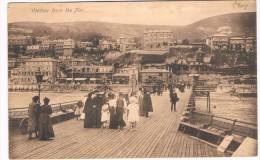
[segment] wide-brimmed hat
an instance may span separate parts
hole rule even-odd
[[[132,96],[131,98],[130,96],[129,102],[133,104],[136,103],[136,97]]]
[[[39,101],[39,96],[34,96],[32,99],[37,101],[38,99]]]

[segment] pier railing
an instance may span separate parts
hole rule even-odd
[[[27,133],[28,123],[28,107],[23,107],[21,108],[11,108],[8,110],[9,118],[9,129],[14,129],[14,130],[19,127],[21,133],[25,134]],[[51,117],[52,123],[56,123],[72,118],[74,115],[74,111],[77,104],[78,100],[74,101],[70,101],[61,103],[50,104],[52,108],[53,114],[52,112]]]
[[[220,145],[221,141],[225,138],[226,135],[231,135],[234,137],[231,143],[228,148],[229,151],[235,151],[243,141],[247,137],[257,139],[257,124],[243,121],[235,119],[219,116],[208,113],[200,112],[196,111],[194,99],[194,95],[192,95],[182,116],[179,126],[178,130],[191,135],[195,137],[208,142],[217,146]]]

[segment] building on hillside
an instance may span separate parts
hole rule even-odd
[[[147,31],[143,33],[143,49],[150,50],[164,50],[169,46],[173,46],[174,42],[174,39],[173,32],[168,30],[150,30],[152,31]]]
[[[110,83],[111,83],[112,80],[113,68],[112,66],[82,66],[84,67],[79,67],[75,68],[68,73],[67,78],[67,82],[71,82],[72,81],[81,83],[94,84],[101,84],[105,82]]]
[[[155,63],[149,63],[151,64],[146,64],[142,65],[142,67],[140,68],[145,69],[153,68],[160,69],[166,69],[167,71],[167,65],[164,63],[157,63],[159,64]]]
[[[113,42],[108,41],[104,39],[100,40],[99,41],[99,48],[102,50],[107,50],[116,49],[116,44]]]
[[[40,43],[41,45],[43,41],[48,41],[50,38],[50,36],[45,36],[43,37],[34,37],[35,41],[35,43],[39,45]]]
[[[117,40],[117,44],[120,45],[122,43],[134,43],[134,38],[132,37],[118,37]]]
[[[119,50],[122,51],[129,51],[135,49],[135,43],[121,43],[120,46]]]
[[[210,63],[210,58],[202,58],[200,62],[197,57],[189,58],[184,57],[180,57],[175,59],[174,59],[170,62],[168,64],[169,69],[171,73],[176,74],[187,74],[195,72],[201,72],[208,71],[209,61]]]
[[[32,43],[32,37],[28,36],[24,36],[20,35],[17,36],[11,35],[9,36],[8,37],[8,45],[24,45],[28,46],[26,45],[31,45]]]
[[[69,62],[69,68],[72,69],[77,68],[81,68],[87,65],[86,62],[87,64],[86,60],[82,59],[78,59],[74,58],[72,59],[70,59]]]
[[[51,40],[43,41],[41,45],[42,49],[47,50],[54,50],[56,54],[65,56],[72,56],[73,53],[75,48],[75,41],[72,39],[68,39],[64,40],[58,39],[60,40]]]
[[[112,80],[114,84],[137,84],[138,82],[138,73],[139,73],[137,68],[135,67],[125,67],[127,68],[123,68],[119,69],[117,73],[113,74]]]
[[[241,37],[231,37],[230,40],[230,50],[233,51],[239,51],[244,52],[246,48],[245,47],[245,38]]]
[[[139,79],[141,83],[155,83],[156,80],[165,81],[163,82],[168,82],[169,80],[170,73],[169,71],[165,69],[150,68],[148,69],[143,69],[141,70],[139,75]]]
[[[36,52],[40,51],[40,46],[38,45],[29,45],[31,46],[27,46],[27,48],[26,52],[29,53]]]
[[[44,76],[43,77],[43,81],[54,82],[57,80],[58,62],[58,61],[51,58],[34,58],[26,61],[24,65],[23,63],[18,69],[16,68],[11,72],[14,73],[15,70],[15,74],[12,74],[10,78],[12,83],[17,84],[34,84],[37,82],[35,76],[37,72],[41,72]]]
[[[76,41],[76,46],[79,48],[85,48],[86,49],[88,47],[93,47],[93,42],[84,42],[78,41],[77,43]]]
[[[23,36],[19,35],[19,36],[10,35],[9,37],[8,35],[8,50],[9,52],[13,52],[18,54],[21,53],[25,53],[27,48],[27,46],[32,45],[32,38],[29,36]]]
[[[254,37],[248,37],[245,39],[246,51],[247,53],[254,52],[256,53],[256,45],[257,47],[256,42],[256,38]]]
[[[72,39],[68,39],[63,41],[64,42],[63,51],[63,56],[72,56],[73,53],[75,48],[75,41]]]
[[[134,49],[135,47],[134,38],[132,37],[118,37],[117,40],[117,47],[118,47],[120,51],[129,51]]]
[[[215,34],[211,36],[206,39],[206,44],[211,47],[211,50],[228,50],[229,48],[229,36],[228,36],[224,34]]]
[[[13,58],[14,59],[8,59],[8,70],[10,70],[17,67],[18,64],[17,59]]]

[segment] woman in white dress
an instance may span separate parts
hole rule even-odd
[[[101,118],[102,128],[106,128],[109,123],[110,118],[109,105],[107,100],[106,105],[105,103],[102,107],[101,114],[102,114]]]
[[[130,104],[127,107],[128,113],[127,117],[129,122],[130,122],[130,128],[131,132],[133,130],[138,130],[136,129],[137,123],[139,120],[139,104],[138,106],[136,97],[132,96],[132,98],[131,96],[129,100]]]

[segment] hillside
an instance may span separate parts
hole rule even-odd
[[[256,36],[256,13],[254,12],[251,12],[247,13],[235,13],[217,16],[204,19],[189,25],[183,27],[179,29],[178,35],[183,38],[186,37],[189,39],[198,39],[196,38],[204,39],[208,36],[209,36],[218,32],[216,31],[221,27],[230,27],[232,31],[232,36]]]
[[[75,38],[81,40],[90,40],[94,37],[100,38],[101,37],[105,37],[115,39],[120,36],[126,36],[141,37],[143,32],[147,30],[156,29],[163,29],[172,30],[177,36],[178,34],[178,39],[188,38],[189,40],[204,39],[208,36],[218,32],[216,31],[221,27],[229,27],[232,31],[231,35],[252,36],[256,35],[256,12],[251,12],[249,13],[235,13],[223,15],[207,18],[186,26],[168,26],[148,25],[126,24],[99,22],[90,21],[78,22],[54,23],[32,22],[17,22],[9,24],[9,28],[14,27],[19,27],[29,29],[33,29],[32,36],[42,36],[55,35],[56,38]],[[8,34],[14,34],[13,32]]]

